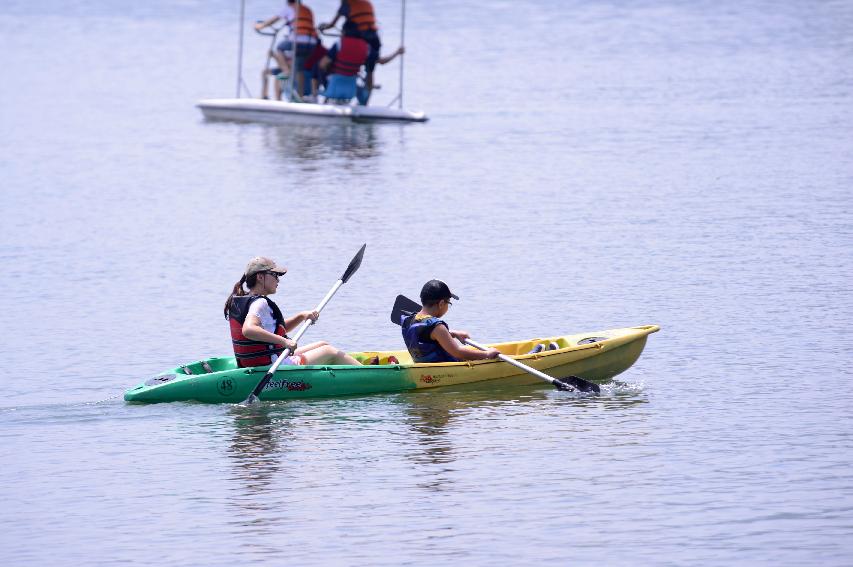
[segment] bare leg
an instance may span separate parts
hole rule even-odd
[[[366,106],[372,92],[374,83],[373,72],[369,72],[366,76],[365,81],[365,88],[367,91],[367,95],[364,104]]]
[[[264,69],[262,72],[262,90],[261,94],[263,99],[268,99],[268,70]]]
[[[298,347],[295,354],[304,354],[309,351],[316,349],[320,347],[327,346],[330,344],[325,341],[319,341]]]
[[[276,49],[273,53],[275,59],[282,73],[286,75],[290,75],[290,65],[288,60],[282,52]]]
[[[304,89],[304,73],[298,72],[296,76],[296,80],[297,92],[300,98],[303,97]]]
[[[324,344],[315,348],[311,348],[304,352],[299,352],[302,348],[297,349],[297,353],[304,355],[307,365],[328,364],[352,365],[357,366],[362,364],[344,352],[328,344]]]

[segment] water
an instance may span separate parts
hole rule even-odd
[[[853,101],[853,9],[849,2],[408,2],[405,104],[431,116],[428,125],[353,125],[320,129],[204,122],[192,104],[199,98],[234,95],[237,8],[234,2],[52,2],[7,2],[0,8],[2,224],[0,228],[0,278],[5,331],[2,350],[0,559],[4,565],[161,564],[423,565],[454,561],[470,564],[849,565],[853,554],[853,477],[851,473],[851,209]],[[349,349],[400,347],[399,330],[387,321],[396,294],[415,296],[425,279],[443,277],[459,296],[449,320],[484,341],[660,323],[639,362],[596,398],[580,398],[544,387],[479,386],[464,390],[266,404],[254,409],[194,404],[125,405],[122,390],[175,364],[229,352],[221,305],[249,256],[265,253],[289,265],[278,299],[286,311],[311,308],[322,298],[362,243],[369,243],[362,268],[331,302],[310,334]],[[266,39],[247,34],[246,81],[256,93]],[[399,4],[376,0],[386,47],[398,44]],[[397,66],[380,69],[377,105],[396,95]],[[278,4],[253,2],[246,7],[248,20],[270,16]],[[335,2],[312,3],[318,21],[330,18]]]

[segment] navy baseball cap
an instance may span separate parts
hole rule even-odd
[[[458,296],[452,293],[447,284],[441,280],[433,279],[425,283],[420,293],[421,302],[445,300],[451,298],[459,300]]]

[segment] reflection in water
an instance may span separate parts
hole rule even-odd
[[[438,491],[448,488],[452,478],[450,464],[457,459],[454,449],[454,431],[453,422],[470,418],[472,413],[511,406],[544,404],[550,406],[568,404],[574,406],[574,412],[589,410],[596,414],[601,410],[622,410],[647,404],[647,400],[639,386],[615,381],[602,386],[602,395],[595,395],[561,392],[537,385],[517,386],[482,383],[456,388],[406,393],[397,397],[397,401],[404,405],[404,411],[408,415],[407,424],[415,434],[419,450],[407,456],[414,462],[423,465],[434,465],[440,468],[418,485],[422,488]]]
[[[345,123],[341,124],[330,123],[313,125],[290,125],[270,126],[264,129],[265,147],[273,149],[278,157],[297,158],[297,161],[305,160],[305,167],[310,167],[311,162],[321,161],[333,158],[343,158],[356,160],[372,158],[380,154],[381,143],[376,130],[377,126],[373,124]]]
[[[453,420],[463,419],[476,410],[491,406],[498,406],[509,403],[522,403],[543,399],[546,395],[542,390],[524,386],[514,387],[476,384],[471,386],[429,391],[413,392],[400,395],[398,400],[405,405],[405,412],[408,416],[407,423],[414,433],[419,451],[407,456],[417,464],[439,467],[417,484],[419,487],[431,491],[442,491],[451,488],[454,476],[453,468],[448,466],[458,458],[454,451],[454,438],[451,433]]]
[[[234,418],[234,432],[228,452],[240,466],[236,471],[248,488],[254,491],[262,491],[265,485],[278,470],[278,452],[279,434],[271,416],[270,408],[260,405],[256,407],[235,405],[229,412]]]
[[[239,523],[257,528],[259,524],[277,524],[277,520],[264,520],[277,517],[266,513],[273,512],[277,508],[276,499],[269,497],[280,492],[274,481],[283,461],[280,446],[288,434],[288,429],[285,424],[274,419],[274,408],[267,405],[249,406],[235,405],[228,410],[234,420],[234,430],[228,454],[234,461],[237,484],[245,494],[229,499],[239,510]]]

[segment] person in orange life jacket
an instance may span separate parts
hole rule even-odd
[[[359,96],[360,104],[366,104],[367,97],[362,98],[362,94],[357,87],[356,79],[358,72],[367,59],[369,51],[369,45],[363,40],[359,38],[344,36],[328,52],[320,62],[320,66],[327,74],[327,84],[324,94],[328,102],[329,99],[348,102],[354,97]],[[390,55],[385,57],[380,57],[377,62],[384,65],[405,52],[405,48],[401,46]]]
[[[288,271],[267,257],[256,257],[249,262],[242,277],[235,285],[225,305],[225,317],[229,322],[235,355],[239,367],[266,366],[273,363],[285,348],[295,349],[282,364],[330,364],[361,365],[358,361],[323,340],[299,347],[286,336],[286,331],[307,320],[315,322],[320,314],[315,311],[303,311],[285,320],[278,306],[267,296],[276,293],[280,278]],[[248,289],[248,293],[243,289],[244,283]]]
[[[262,22],[257,23],[254,27],[259,31],[283,19],[291,30],[290,38],[286,39],[279,43],[273,54],[279,66],[279,77],[289,75],[291,71],[290,56],[294,59],[293,66],[296,70],[296,91],[301,97],[305,90],[304,75],[302,71],[305,59],[309,56],[319,41],[312,10],[306,5],[300,2],[297,9],[297,0],[287,0],[286,5],[280,13]]]
[[[366,71],[365,86],[367,93],[362,104],[366,104],[374,85],[373,74],[376,63],[379,62],[381,46],[374,9],[370,1],[366,0],[341,0],[341,4],[333,20],[328,23],[322,23],[317,27],[321,31],[335,26],[339,18],[343,17],[345,19],[342,30],[343,36],[363,39],[370,45],[370,51],[365,63]]]
[[[432,279],[423,286],[420,294],[422,309],[417,313],[401,317],[402,334],[406,345],[415,362],[437,363],[442,362],[453,362],[465,360],[480,360],[497,358],[500,353],[497,349],[491,348],[485,351],[475,350],[460,343],[470,337],[466,331],[450,330],[446,322],[441,319],[447,312],[452,304],[450,298],[458,300],[460,298],[452,293],[446,283],[440,280]]]

